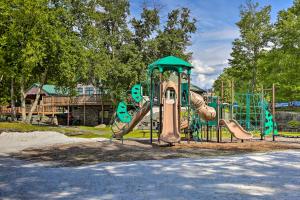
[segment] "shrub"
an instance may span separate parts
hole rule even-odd
[[[290,126],[294,128],[296,128],[300,127],[300,121],[292,120],[293,121],[289,121],[288,124]]]

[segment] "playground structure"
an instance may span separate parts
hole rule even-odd
[[[215,118],[215,109],[205,105],[203,98],[199,95],[190,91],[190,77],[192,66],[190,63],[173,56],[169,56],[158,60],[148,66],[148,79],[151,79],[147,82],[149,101],[144,99],[142,93],[143,88],[141,84],[137,84],[132,87],[130,97],[131,95],[130,102],[121,101],[118,105],[116,113],[116,117],[112,126],[113,136],[120,139],[126,134],[130,132],[142,119],[150,110],[150,141],[152,144],[153,138],[153,106],[159,106],[159,116],[158,137],[159,141],[163,141],[169,143],[175,143],[181,141],[180,133],[182,128],[190,127],[190,102],[192,102],[198,114],[206,119],[211,119]],[[177,73],[178,83],[170,81],[164,81],[163,78],[164,72],[173,72]],[[181,120],[181,114],[182,105],[186,106],[187,114],[187,119]],[[159,80],[154,83],[154,79],[157,71],[159,72]],[[186,84],[181,83],[182,76],[186,76],[187,80]],[[190,140],[190,136],[189,134],[188,140]]]
[[[232,142],[233,136],[238,139],[245,140],[253,138],[251,132],[260,132],[261,139],[263,139],[267,136],[272,134],[273,142],[278,134],[277,125],[275,121],[275,87],[274,83],[271,89],[262,89],[260,93],[234,93],[234,82],[232,81],[228,85],[230,89],[230,98],[226,100],[224,93],[224,83],[222,80],[220,94],[221,92],[221,97],[217,97],[211,96],[208,98],[210,103],[217,111],[217,118],[213,121],[207,122],[207,129],[211,129],[215,126],[217,139],[218,142],[222,140],[222,128],[225,126],[231,134],[231,140]],[[272,115],[269,108],[270,107],[265,98],[264,95],[266,91],[272,91]],[[207,130],[207,135],[211,131]]]
[[[146,84],[148,91],[143,91],[143,84],[140,83],[136,84],[131,88],[129,97],[126,101],[122,101],[118,104],[116,113],[112,128],[114,138],[121,139],[127,134],[132,131],[139,122],[150,112],[150,143],[153,143],[153,133],[156,128],[159,142],[162,141],[170,144],[180,142],[181,138],[180,134],[183,130],[189,143],[191,138],[198,140],[203,139],[202,134],[204,128],[206,131],[207,141],[208,141],[213,128],[216,130],[217,142],[222,141],[222,128],[226,127],[231,134],[231,142],[233,137],[242,140],[247,140],[252,139],[252,130],[257,130],[257,125],[261,125],[262,137],[267,135],[271,132],[276,133],[276,125],[271,114],[269,113],[267,104],[262,98],[254,103],[248,100],[251,94],[246,94],[246,104],[241,97],[239,101],[235,101],[235,96],[233,82],[231,82],[231,103],[226,102],[224,98],[224,86],[222,82],[221,97],[208,96],[206,103],[202,96],[190,91],[190,75],[193,67],[190,63],[173,56],[169,56],[158,60],[148,66],[148,80]],[[158,122],[155,129],[153,126],[153,111],[155,106],[159,108],[158,115]],[[177,76],[177,82],[164,79],[165,72],[169,74],[174,72]],[[256,128],[250,129],[252,115],[255,115]],[[226,117],[224,111],[228,108],[230,111],[230,118]],[[186,79],[186,82],[181,80]],[[147,96],[142,95],[147,93]],[[201,132],[201,137],[198,136]],[[251,95],[255,97],[258,95]],[[254,111],[252,109],[259,109]]]
[[[131,88],[129,97],[126,101],[122,101],[118,104],[116,113],[112,128],[114,138],[121,139],[135,128],[150,111],[150,143],[153,143],[153,132],[157,129],[158,140],[171,144],[180,142],[181,138],[180,133],[184,132],[187,140],[189,143],[191,138],[197,141],[203,140],[204,131],[206,134],[206,141],[211,140],[213,129],[216,133],[217,142],[222,141],[222,128],[226,128],[231,135],[231,141],[235,138],[242,141],[254,138],[250,131],[261,131],[261,139],[272,133],[274,141],[278,133],[276,124],[274,120],[275,108],[275,87],[273,84],[272,93],[272,114],[270,113],[268,104],[264,97],[264,92],[271,89],[262,89],[262,93],[254,94],[251,93],[241,94],[234,92],[234,82],[230,81],[230,101],[224,97],[224,84],[222,81],[221,90],[221,97],[213,96],[207,96],[206,100],[199,94],[190,91],[190,76],[193,66],[189,63],[174,56],[170,56],[158,60],[148,66],[148,80],[146,84],[148,91],[143,91],[143,84],[140,83],[136,84]],[[158,122],[155,128],[153,126],[153,112],[155,106],[159,108],[158,115]],[[174,72],[177,76],[177,82],[164,79],[165,72],[169,74]]]

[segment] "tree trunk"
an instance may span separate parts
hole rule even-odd
[[[13,77],[11,80],[11,83],[10,93],[11,97],[11,121],[15,121],[16,119],[16,115],[15,102],[15,98],[14,85],[15,81]]]
[[[31,123],[32,115],[38,104],[40,96],[41,91],[44,84],[41,84],[39,88],[38,89],[35,100],[34,101],[26,118],[26,123]]]
[[[34,101],[26,118],[26,123],[31,123],[32,115],[38,104],[40,97],[42,89],[46,81],[47,77],[47,72],[48,70],[46,69],[43,75],[42,80],[40,84],[37,92],[36,97]]]
[[[104,94],[103,89],[102,87],[100,91],[101,91],[100,97],[101,99],[101,124],[105,123],[104,122],[104,107],[103,96],[104,96],[103,92]]]
[[[26,120],[26,103],[25,101],[26,97],[25,88],[24,77],[22,74],[21,77],[20,87],[21,99],[21,105],[22,121],[25,122]]]

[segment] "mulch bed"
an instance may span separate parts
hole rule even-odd
[[[190,142],[189,145],[186,141],[171,147],[166,145],[161,145],[155,144],[151,145],[146,141],[140,140],[136,141],[130,140],[126,140],[123,145],[120,141],[113,141],[112,143],[108,141],[102,142],[95,142],[79,144],[58,145],[44,148],[23,150],[21,153],[11,154],[11,156],[20,159],[22,159],[34,162],[44,162],[51,163],[51,166],[78,166],[86,164],[94,164],[102,162],[118,162],[144,160],[153,160],[179,158],[195,158],[215,156],[222,156],[253,152],[265,152],[277,150],[282,150],[295,149],[300,150],[300,143],[294,143],[263,141],[248,141],[243,143],[239,142],[228,143],[204,142],[200,143]]]

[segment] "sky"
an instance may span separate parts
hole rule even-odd
[[[228,60],[230,57],[232,46],[232,42],[234,39],[239,37],[239,31],[235,24],[235,23],[239,21],[239,10],[241,5],[245,4],[246,0],[130,0],[131,14],[136,17],[139,17],[142,10],[143,3],[146,2],[150,6],[154,4],[158,4],[162,6],[160,13],[162,23],[166,21],[167,13],[176,8],[181,7],[186,7],[190,8],[192,16],[197,19],[197,32],[192,35],[192,45],[188,47],[188,51],[193,52],[192,61],[194,68],[192,71],[192,83],[204,89],[208,89],[211,88],[214,81],[222,72],[224,68],[228,66]],[[294,0],[257,0],[261,6],[271,5],[272,7],[271,16],[272,22],[276,21],[278,11],[285,9],[292,6]]]

